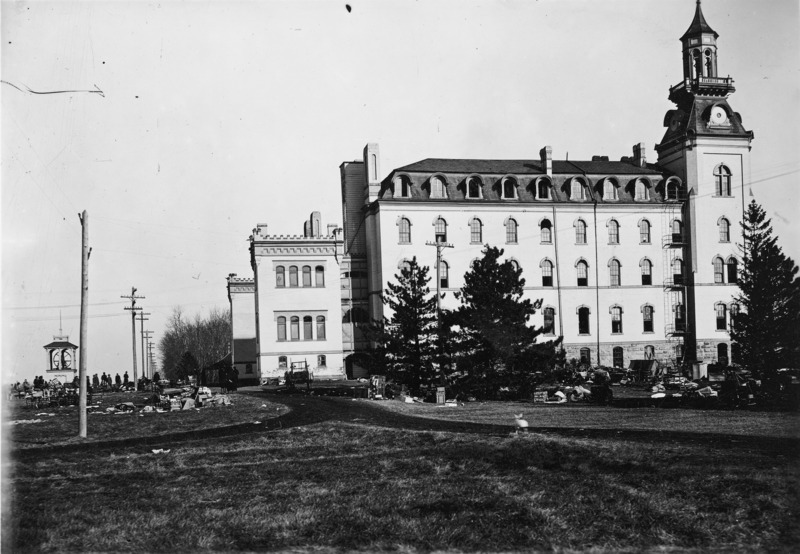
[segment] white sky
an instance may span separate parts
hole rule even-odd
[[[552,145],[555,159],[630,156],[633,143],[646,142],[648,161],[655,161],[654,145],[663,137],[668,88],[682,79],[680,38],[696,10],[694,0],[384,1],[349,0],[350,14],[343,1],[291,2],[2,2],[2,80],[37,91],[101,89],[106,96],[87,93],[36,95],[2,84],[2,375],[5,382],[43,374],[48,364],[42,347],[57,333],[61,311],[64,331],[77,344],[79,332],[81,227],[76,213],[87,209],[90,221],[89,373],[131,371],[131,319],[120,296],[137,286],[157,341],[173,305],[190,314],[228,305],[225,278],[230,271],[250,277],[247,237],[257,222],[268,222],[271,233],[302,233],[302,222],[312,210],[321,210],[324,224],[341,222],[339,163],[360,158],[365,142],[380,143],[382,172],[429,157],[536,159],[541,146]],[[755,135],[752,153],[752,191],[770,214],[785,252],[800,260],[800,228],[794,220],[798,209],[800,89],[798,0],[705,0],[702,11],[719,36],[719,73],[733,77],[738,90],[729,101]]]

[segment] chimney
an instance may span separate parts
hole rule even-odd
[[[639,143],[633,146],[633,163],[638,167],[646,167],[645,143]]]
[[[380,178],[379,155],[379,146],[375,143],[369,143],[365,146],[363,154],[365,167],[365,175],[368,192],[368,203],[377,199],[380,191]]]
[[[316,211],[312,213],[310,219],[310,236],[314,238],[319,238],[321,229],[321,217],[320,212]]]
[[[266,223],[258,223],[254,234],[261,236],[267,236],[267,232],[268,226]]]
[[[546,146],[541,149],[539,153],[542,166],[542,169],[546,172],[547,176],[552,177],[553,172],[552,165],[552,149],[550,146]]]
[[[338,226],[337,224],[327,224],[327,236],[333,236]]]

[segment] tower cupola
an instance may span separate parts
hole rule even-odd
[[[684,78],[695,80],[699,78],[712,78],[717,77],[717,49],[716,40],[719,36],[707,23],[702,12],[701,1],[697,0],[696,10],[693,21],[688,29],[680,39],[683,45]]]

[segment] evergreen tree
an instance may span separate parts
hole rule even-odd
[[[748,207],[743,223],[743,243],[739,245],[743,260],[743,266],[738,279],[740,293],[736,299],[740,308],[738,314],[734,313],[731,318],[731,337],[734,343],[735,361],[762,378],[773,378],[777,369],[785,367],[796,367],[800,362],[800,282],[796,277],[798,268],[792,259],[784,255],[772,233],[771,222],[762,208],[753,200]]]
[[[544,331],[528,324],[530,318],[541,305],[541,300],[534,302],[523,297],[525,282],[521,275],[522,270],[508,260],[500,262],[503,250],[487,245],[483,251],[483,257],[474,262],[471,269],[464,277],[465,283],[459,294],[461,305],[452,315],[453,321],[460,329],[458,345],[459,368],[467,370],[473,387],[483,388],[485,394],[491,395],[504,385],[515,389],[524,397],[533,385],[531,378],[534,371],[550,369],[556,357],[556,346],[560,340],[536,345],[536,337]]]
[[[391,318],[386,318],[378,325],[373,325],[370,332],[371,338],[376,344],[373,354],[384,359],[387,375],[399,383],[408,385],[413,391],[419,389],[420,385],[432,382],[436,375],[435,366],[437,351],[436,295],[431,293],[429,286],[428,266],[419,266],[416,257],[395,276],[395,283],[389,282],[384,292],[383,302],[391,311]]]

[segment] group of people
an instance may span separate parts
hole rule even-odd
[[[221,368],[219,371],[219,385],[222,393],[236,391],[238,388],[238,382],[239,372],[237,368],[233,367],[234,368]]]

